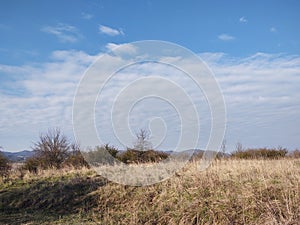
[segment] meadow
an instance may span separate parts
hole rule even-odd
[[[91,169],[85,168],[77,169],[70,167],[55,169],[40,170],[36,173],[26,172],[16,169],[11,171],[10,178],[0,183],[0,224],[7,224],[300,224],[300,158],[285,158],[277,159],[244,159],[226,158],[216,159],[209,168],[200,172],[197,167],[198,161],[189,162],[185,167],[169,179],[159,183],[143,187],[128,186],[114,183],[100,176]]]

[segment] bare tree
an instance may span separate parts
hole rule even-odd
[[[60,168],[65,160],[67,159],[68,155],[68,151],[70,150],[71,146],[65,135],[62,134],[60,130],[58,128],[54,129],[48,130],[48,132],[40,135],[40,140],[34,144],[33,150],[35,151],[37,155],[42,161],[43,167],[51,167]]]
[[[148,131],[144,129],[139,129],[141,130],[137,133],[136,134],[137,139],[135,143],[134,144],[134,149],[136,150],[145,151],[150,150],[152,149],[152,145],[150,141],[149,140],[149,136],[150,136]]]
[[[226,153],[226,146],[227,142],[225,138],[224,138],[222,142],[221,147],[222,156],[225,157]]]
[[[90,167],[89,166],[82,154],[80,149],[80,145],[77,143],[72,143],[70,146],[70,152],[68,152],[68,155],[66,160],[65,161],[65,165],[72,166],[76,168],[86,167]]]
[[[239,141],[236,145],[236,151],[239,152],[243,151],[244,150],[242,145]]]
[[[9,161],[4,155],[1,151],[2,147],[0,145],[0,177],[4,178],[8,177],[9,173],[9,171],[11,168],[10,163],[9,165]]]

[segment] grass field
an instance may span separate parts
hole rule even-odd
[[[154,185],[143,187],[132,187],[113,183],[101,177],[91,170],[87,169],[76,170],[72,169],[40,171],[37,175],[28,173],[20,175],[18,171],[11,175],[10,181],[0,183],[0,224],[7,224],[300,224],[300,159],[260,160],[246,160],[224,159],[214,161],[211,167],[202,172],[198,170],[196,161],[189,163],[184,169],[168,180]]]

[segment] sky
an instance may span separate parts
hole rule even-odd
[[[38,138],[40,133],[50,128],[59,127],[70,139],[74,139],[72,120],[72,106],[77,87],[86,70],[99,57],[115,47],[140,40],[160,40],[174,43],[189,49],[200,57],[212,71],[223,93],[227,112],[226,135],[227,151],[233,151],[238,142],[247,147],[275,147],[282,146],[291,149],[300,148],[300,26],[300,2],[295,0],[249,1],[142,1],[138,0],[128,1],[100,1],[84,0],[70,1],[20,1],[12,0],[0,2],[0,145],[6,151],[17,151],[30,148]],[[160,100],[148,99],[133,110],[130,119],[134,130],[138,130],[141,124],[143,129],[150,120],[144,120],[145,115],[155,119],[155,113],[165,119],[165,125],[168,125],[166,143],[157,147],[169,150],[177,141],[178,133],[177,116],[171,117],[169,105],[164,105]],[[184,74],[177,73],[168,68],[149,65],[125,69],[119,72],[119,78],[127,80],[165,72],[167,77],[176,79],[180,85],[184,83]],[[109,96],[96,103],[97,119],[97,128],[104,142],[123,148],[105,124],[112,98]],[[210,130],[205,114],[209,106],[201,107],[201,96],[194,95],[199,111],[203,110],[204,130]],[[186,84],[187,93],[194,93],[193,85]],[[118,89],[117,81],[112,80],[112,86]],[[200,148],[206,147],[201,138]],[[106,97],[111,91],[107,90]],[[203,137],[207,139],[205,131]],[[150,106],[155,106],[149,111]]]

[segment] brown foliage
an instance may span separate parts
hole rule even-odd
[[[41,158],[39,158],[35,156],[29,158],[27,158],[22,168],[22,169],[27,170],[30,172],[35,173],[37,173],[39,168],[40,168],[43,163]]]
[[[95,165],[102,164],[113,164],[114,161],[113,156],[115,159],[119,151],[114,147],[107,144],[102,146],[97,146],[93,149],[88,150],[90,151],[83,152],[84,157],[88,163]]]
[[[9,164],[9,160],[5,157],[1,151],[0,152],[0,177],[5,178],[9,175],[9,170],[10,172],[11,166]]]
[[[75,144],[72,144],[71,149],[72,147],[72,150],[68,155],[67,159],[65,160],[64,165],[71,166],[77,168],[85,167],[89,168],[89,166],[87,162],[85,160],[80,151],[80,149],[79,145]]]
[[[263,148],[251,149],[251,148],[243,150],[238,150],[232,153],[231,156],[235,158],[246,159],[275,159],[284,158],[288,152],[287,149],[279,147],[280,148],[275,149]]]
[[[52,167],[56,168],[60,168],[67,158],[68,156],[68,150],[69,152],[71,146],[67,139],[65,135],[63,135],[59,129],[54,129],[52,130],[48,130],[48,132],[40,135],[40,140],[34,144],[33,150],[35,151],[36,155],[40,160],[42,164],[41,166],[47,168]]]
[[[296,149],[290,153],[289,156],[293,158],[300,158],[300,150]]]
[[[35,155],[32,157],[27,159],[24,164],[23,169],[28,170],[31,172],[37,173],[38,169],[43,169],[54,168],[59,169],[66,166],[72,166],[76,168],[88,167],[88,165],[81,154],[79,145],[70,143],[66,137],[66,136],[61,133],[59,129],[53,129],[44,134],[40,134],[40,140],[34,144],[33,151],[34,149]]]
[[[143,163],[158,162],[167,158],[168,158],[169,154],[165,152],[151,150],[145,151],[141,151],[133,149],[127,149],[127,151],[123,152],[122,153],[118,155],[118,159],[123,162],[126,163]]]

